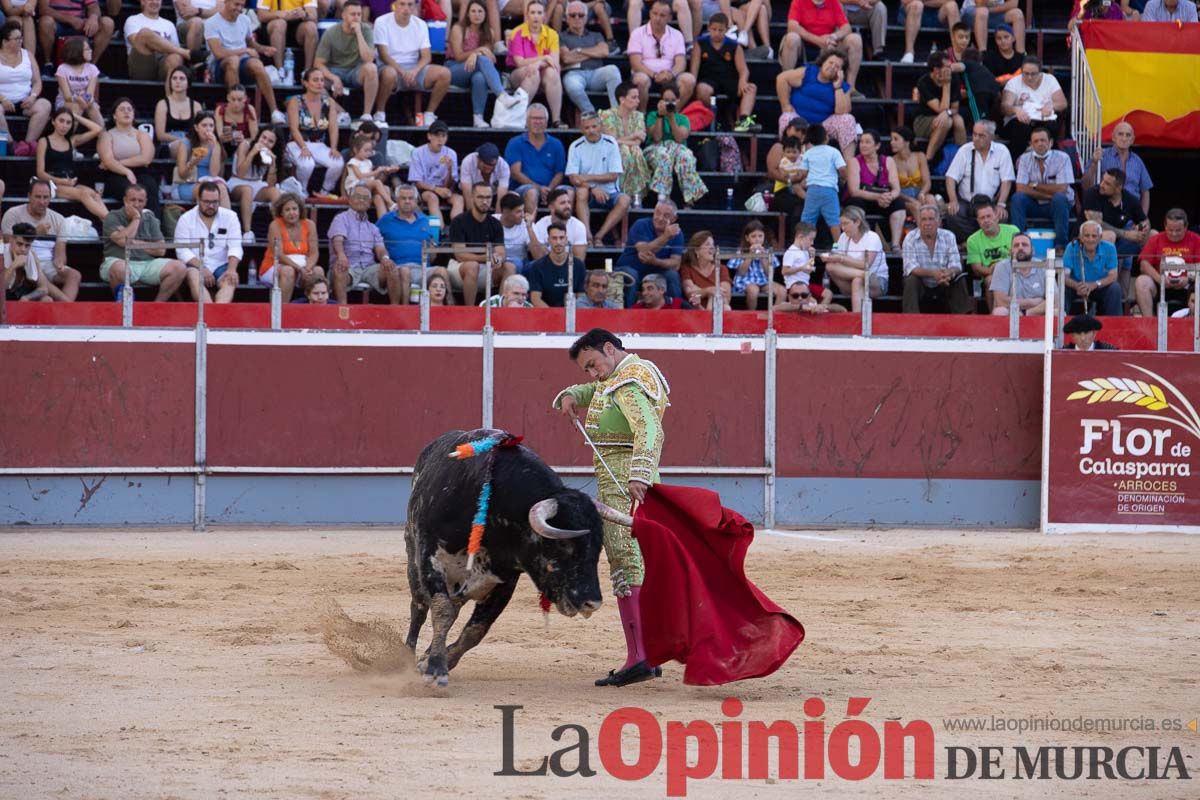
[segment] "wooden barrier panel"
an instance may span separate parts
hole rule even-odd
[[[169,467],[194,465],[195,371],[195,345],[185,343],[34,341],[0,341],[0,460],[0,468],[101,467]]]
[[[476,347],[398,347],[230,345],[208,346],[208,463],[221,466],[362,467],[412,466],[422,448],[435,436],[448,429],[478,427],[482,417],[481,351]]]
[[[1041,447],[1042,365],[1039,355],[983,353],[893,353],[874,351],[785,351],[778,352],[777,470],[781,477],[857,477],[940,479],[969,478],[1035,481],[1039,476]]]
[[[744,354],[736,350],[709,351],[700,349],[658,350],[630,348],[659,365],[672,389],[662,466],[751,467],[764,465],[764,353],[760,350]],[[576,429],[549,405],[559,390],[569,385],[586,382],[587,376],[568,357],[565,347],[558,349],[497,349],[495,363],[495,425],[521,435],[550,464],[591,466],[591,454]]]

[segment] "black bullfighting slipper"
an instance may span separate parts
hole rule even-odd
[[[595,680],[595,686],[622,686],[645,681],[662,676],[661,667],[650,667],[647,662],[643,660],[625,669],[610,671],[607,677]]]

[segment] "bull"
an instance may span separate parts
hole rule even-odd
[[[457,461],[448,456],[458,445],[500,433],[498,430],[448,431],[426,446],[416,461],[405,534],[412,615],[405,644],[415,653],[420,631],[432,611],[432,641],[417,667],[425,680],[446,687],[449,675],[464,654],[480,642],[511,599],[521,573],[527,573],[539,591],[565,616],[589,616],[603,603],[596,566],[602,549],[602,519],[629,526],[631,518],[569,487],[530,448],[519,446],[498,448],[486,456],[492,459],[492,490],[482,547],[472,560],[468,561],[468,540],[479,494],[485,481],[485,457]],[[466,601],[474,601],[473,613],[453,644],[447,646],[447,635]]]

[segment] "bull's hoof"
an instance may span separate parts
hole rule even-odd
[[[422,679],[425,684],[435,686],[438,688],[448,688],[449,678],[448,674],[444,673],[439,675],[429,674],[422,674]]]
[[[610,671],[608,675],[595,681],[595,686],[624,686],[661,677],[662,671],[660,667],[650,667],[647,662],[643,660],[625,669]]]
[[[448,686],[448,671],[445,667],[440,665],[427,653],[417,662],[417,669],[425,684],[434,684],[442,689]]]

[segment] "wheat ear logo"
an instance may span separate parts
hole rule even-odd
[[[1169,413],[1161,414],[1120,414],[1119,418],[1132,419],[1145,419],[1168,423],[1180,427],[1200,440],[1200,417],[1188,399],[1171,383],[1155,373],[1133,364],[1124,365],[1151,377],[1154,382],[1131,378],[1107,377],[1080,381],[1081,390],[1075,391],[1067,397],[1067,401],[1086,400],[1089,405],[1100,403],[1118,403],[1129,404],[1151,411],[1164,411]]]

